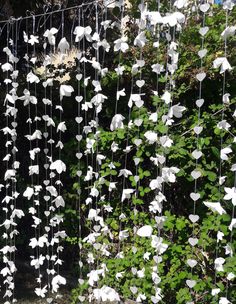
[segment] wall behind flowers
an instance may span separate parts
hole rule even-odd
[[[43,6],[43,14],[28,12],[26,17],[1,22],[1,106],[2,110],[1,131],[1,254],[3,303],[14,303],[16,298],[17,264],[20,256],[25,255],[35,275],[34,293],[49,303],[67,283],[64,270],[73,253],[76,265],[74,274],[79,285],[72,291],[72,303],[109,302],[131,300],[137,303],[234,303],[236,298],[234,281],[236,273],[235,242],[236,169],[235,160],[235,33],[236,29],[234,3],[228,0],[220,6],[204,1],[177,0],[173,2],[104,1],[90,2],[70,8]]]

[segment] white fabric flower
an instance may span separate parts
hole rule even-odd
[[[123,121],[125,118],[124,116],[120,114],[116,114],[112,119],[112,121],[110,125],[110,130],[113,131],[120,128],[121,129],[125,128],[124,127]]]
[[[49,30],[47,29],[44,34],[43,36],[47,38],[49,43],[49,44],[54,46],[56,42],[55,34],[59,33],[57,32],[59,31],[55,28],[53,27]]]

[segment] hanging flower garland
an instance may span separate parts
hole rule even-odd
[[[117,79],[114,115],[111,120],[110,129],[114,136],[122,129],[126,132],[125,145],[122,156],[124,160],[123,168],[119,170],[117,181],[110,173],[108,182],[103,175],[103,166],[108,165],[111,171],[119,167],[114,164],[115,154],[120,148],[114,140],[111,146],[111,163],[106,162],[106,156],[101,147],[101,143],[99,118],[103,115],[104,104],[108,98],[104,92],[103,79],[109,69],[104,65],[106,53],[113,51],[106,39],[106,30],[124,22],[124,2],[107,2],[106,9],[97,1],[77,6],[78,24],[71,29],[71,44],[65,36],[64,10],[59,8],[62,17],[61,27],[53,27],[51,11],[49,29],[46,13],[43,18],[44,36],[44,82],[37,73],[37,63],[40,59],[36,57],[37,45],[41,45],[41,38],[36,27],[36,16],[28,16],[26,25],[32,24],[34,31],[30,34],[27,25],[23,36],[26,47],[25,61],[27,68],[26,82],[28,87],[23,92],[23,96],[17,97],[18,88],[17,53],[18,21],[14,24],[7,23],[7,46],[4,50],[8,62],[1,65],[2,72],[7,74],[6,82],[5,113],[7,124],[3,131],[6,136],[6,155],[4,159],[7,169],[4,175],[6,196],[3,200],[6,219],[2,225],[6,231],[3,235],[7,245],[1,249],[5,266],[1,272],[5,280],[6,290],[5,297],[8,303],[14,300],[15,246],[15,237],[18,233],[16,219],[24,216],[24,212],[17,208],[17,177],[20,163],[17,159],[17,113],[16,100],[23,104],[28,111],[28,132],[26,136],[29,146],[29,184],[23,193],[23,197],[32,204],[29,209],[33,222],[34,234],[29,245],[35,252],[31,257],[31,265],[38,271],[36,294],[44,299],[50,290],[58,296],[59,287],[66,284],[65,278],[61,276],[62,254],[62,242],[66,235],[65,231],[61,230],[63,219],[61,212],[65,205],[63,194],[63,174],[68,172],[62,153],[68,124],[63,115],[65,108],[64,103],[71,98],[75,90],[72,85],[63,78],[59,85],[59,95],[54,94],[53,81],[58,80],[50,69],[53,64],[54,56],[58,54],[60,77],[64,72],[64,63],[69,51],[73,49],[73,35],[75,39],[77,55],[77,88],[75,97],[77,113],[75,113],[78,168],[76,172],[78,184],[78,232],[80,276],[78,282],[89,286],[86,295],[80,295],[78,300],[83,303],[86,299],[90,301],[121,300],[121,295],[112,288],[101,283],[108,273],[107,257],[114,253],[119,260],[126,259],[126,243],[134,235],[134,240],[129,249],[134,255],[139,252],[136,242],[142,242],[143,238],[149,238],[154,255],[151,273],[155,294],[147,295],[136,285],[129,286],[132,298],[138,303],[149,299],[154,303],[162,302],[161,277],[159,271],[159,266],[168,247],[163,238],[162,228],[165,220],[162,210],[168,196],[167,187],[176,181],[177,167],[168,165],[172,158],[168,156],[173,144],[171,129],[176,119],[181,118],[186,108],[178,104],[173,105],[175,93],[175,79],[178,66],[178,39],[176,32],[181,29],[185,20],[187,1],[177,0],[161,15],[160,2],[157,3],[157,11],[148,11],[147,5],[143,2],[139,5],[140,17],[137,22],[138,32],[133,41],[134,49],[139,58],[131,67],[131,85],[128,104],[128,121],[126,126],[124,116],[119,113],[118,104],[127,93],[121,82],[123,72],[128,74],[129,69],[121,65],[121,58],[132,49],[121,25],[121,37],[115,40],[113,48],[119,59],[116,69]],[[199,32],[202,38],[202,44],[198,54],[201,61],[200,70],[196,77],[199,82],[199,95],[196,104],[198,111],[198,121],[193,130],[196,136],[196,149],[191,153],[196,162],[191,175],[194,181],[194,191],[189,195],[194,202],[193,213],[188,216],[193,225],[193,235],[188,240],[193,253],[198,242],[196,227],[199,217],[196,211],[196,204],[200,197],[198,180],[201,176],[199,161],[202,155],[200,142],[201,126],[201,108],[204,102],[202,91],[202,83],[206,76],[203,70],[203,62],[207,51],[204,46],[204,38],[208,30],[205,24],[205,17],[210,7],[207,1],[197,6],[197,14],[203,15],[203,22]],[[156,152],[150,159],[154,166],[155,178],[149,180],[149,187],[156,196],[148,206],[151,213],[150,224],[137,223],[141,184],[142,161],[140,153],[145,145]],[[148,113],[148,123],[141,118],[148,89],[143,71],[150,68],[145,61],[144,50],[149,43],[150,35],[158,39],[152,44],[160,52],[164,49],[163,56],[166,60],[164,69],[160,57],[151,67],[157,78],[155,98],[161,105],[152,113]],[[227,58],[227,38],[234,30],[229,27],[227,22],[222,36],[225,41],[225,57],[216,58],[213,64],[223,75],[223,106],[229,103],[229,95],[226,91],[226,71],[232,70]],[[224,200],[233,202],[232,219],[229,226],[230,234],[230,242],[226,247],[226,255],[232,256],[233,229],[236,225],[235,214],[235,184],[233,188],[225,187]],[[116,189],[121,188],[120,203],[115,210],[120,210],[118,235],[109,225],[109,214],[112,210],[111,203]],[[220,187],[226,178],[222,175],[223,162],[228,160],[232,149],[231,145],[225,146],[221,136],[220,170],[219,175]],[[197,284],[195,272],[196,259],[188,259],[187,264],[192,270],[186,283],[194,297],[193,287]],[[122,20],[113,23],[107,19],[108,8],[119,6]],[[139,269],[131,266],[131,272],[134,279],[146,279],[145,266]],[[216,252],[216,258],[214,262],[216,273],[224,271],[225,259]],[[203,202],[208,208],[221,214],[226,212],[219,202]],[[228,299],[228,291],[233,274],[227,274],[226,295],[220,298],[220,304],[231,303]],[[86,278],[82,278],[82,249],[84,249],[86,262],[90,265]],[[230,126],[225,119],[223,107],[222,118],[218,125],[219,130],[229,131]],[[160,98],[159,78],[162,72],[166,73],[164,91]],[[40,103],[39,88],[43,84],[44,94],[42,104],[44,111],[41,118],[39,109]],[[82,225],[81,216],[86,217],[86,228],[89,234],[82,240]],[[232,1],[226,1],[224,5],[226,12],[226,21],[233,6]],[[41,269],[47,264],[47,284],[45,285]],[[129,156],[133,156],[135,172],[130,171]],[[123,278],[124,270],[115,274],[116,279]],[[129,221],[134,225],[133,232],[125,225]],[[219,231],[217,235],[217,244],[224,237]],[[142,259],[149,260],[150,253],[146,251]],[[211,295],[217,295],[220,291],[214,287]],[[81,190],[85,183],[87,187],[82,197]],[[85,171],[82,172],[83,159],[86,159]],[[146,127],[150,128],[143,135],[141,130]],[[86,19],[87,13],[96,17]],[[108,191],[108,204],[104,202]],[[44,178],[41,186],[41,171]],[[54,120],[55,116],[58,120],[57,126]],[[163,132],[158,129],[163,124]],[[107,243],[103,242],[104,237],[108,239]],[[81,206],[83,197],[85,206]],[[231,171],[236,171],[233,164]],[[131,211],[125,205],[127,203]]]
[[[17,92],[18,85],[17,80],[18,75],[17,64],[18,60],[17,55],[17,46],[18,25],[17,21],[16,24],[7,23],[7,46],[3,50],[6,54],[7,62],[1,66],[3,72],[6,72],[7,76],[5,80],[6,90],[6,94],[4,102],[6,122],[7,124],[6,128],[1,129],[6,137],[6,154],[3,160],[6,164],[6,171],[4,175],[5,184],[5,198],[1,201],[6,206],[2,208],[6,215],[5,220],[1,225],[5,227],[5,232],[2,237],[5,241],[5,246],[1,250],[5,267],[0,271],[4,279],[5,291],[4,297],[6,301],[3,303],[9,303],[9,301],[15,301],[14,289],[15,283],[15,274],[16,270],[15,261],[15,253],[16,249],[15,242],[15,238],[18,233],[16,220],[24,216],[24,212],[20,209],[17,208],[17,198],[19,194],[17,191],[17,170],[19,169],[20,163],[16,159],[18,150],[16,145],[17,135],[17,117],[18,109],[16,108]],[[1,191],[4,186],[1,184]],[[12,87],[10,90],[10,84]]]
[[[199,216],[196,212],[196,206],[197,202],[200,198],[200,194],[198,188],[198,183],[199,179],[202,175],[201,168],[199,161],[203,154],[201,150],[200,137],[201,132],[202,134],[203,128],[201,125],[201,107],[203,106],[204,102],[202,90],[202,84],[206,76],[203,65],[205,57],[207,53],[207,49],[205,49],[204,44],[205,36],[209,29],[205,24],[206,14],[210,7],[210,5],[206,2],[199,5],[199,11],[202,15],[202,24],[199,31],[200,36],[201,40],[201,49],[197,52],[200,60],[200,67],[199,72],[196,74],[196,78],[199,84],[198,98],[195,103],[196,103],[198,116],[196,124],[193,129],[196,137],[196,148],[191,154],[195,162],[195,169],[191,172],[191,176],[194,182],[194,191],[190,193],[190,197],[193,202],[193,212],[188,216],[193,226],[192,231],[192,236],[188,240],[189,243],[192,249],[192,257],[185,261],[191,270],[191,278],[186,279],[186,283],[191,292],[193,298],[196,295],[193,289],[197,283],[197,279],[194,273],[195,268],[198,263],[195,254],[196,250],[195,248],[199,240],[197,234],[197,223],[199,220]]]

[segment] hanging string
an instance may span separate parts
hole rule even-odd
[[[31,108],[31,104],[30,97],[29,99],[26,104],[26,105],[28,109],[28,127],[29,143],[30,151],[33,151],[32,140],[32,125]],[[34,179],[34,174],[30,174],[29,172],[31,183],[31,188],[33,192],[32,196],[33,212],[32,217],[35,212],[36,208],[35,207],[35,198]],[[29,49],[28,42],[26,42],[26,54],[25,58],[26,62],[26,66],[27,76],[30,72],[30,66],[29,59],[30,61],[29,53]],[[28,33],[29,26],[28,17],[26,20],[26,32],[27,38],[29,35],[29,31]],[[27,83],[27,92],[30,96],[30,84],[28,80]],[[30,167],[28,168],[32,168],[33,166],[33,161],[31,155],[30,156]],[[35,226],[34,228],[34,234],[36,241],[37,239],[37,230]],[[36,251],[36,254],[38,258],[38,250],[37,248],[33,251]]]
[[[196,77],[199,82],[199,86],[198,99],[196,103],[198,110],[197,123],[194,129],[196,140],[196,150],[192,152],[192,155],[195,160],[195,168],[191,174],[194,180],[194,193],[190,193],[190,197],[193,201],[193,214],[189,215],[189,218],[192,223],[193,228],[192,229],[192,238],[189,238],[189,242],[192,247],[192,254],[194,257],[195,251],[194,246],[198,243],[198,239],[195,231],[195,227],[199,217],[196,213],[196,203],[199,199],[201,195],[197,192],[198,190],[198,178],[197,174],[201,176],[199,169],[198,171],[199,161],[200,157],[197,155],[202,155],[201,150],[200,140],[199,136],[201,132],[200,121],[201,123],[201,107],[204,102],[204,99],[202,99],[202,82],[205,77],[203,77],[204,73],[203,66],[203,57],[199,55],[200,59],[200,73],[197,74]],[[195,262],[197,265],[197,261],[195,259],[186,261],[191,268],[191,274],[193,277]],[[194,279],[192,282],[189,280],[186,282],[189,288],[195,287],[196,282]],[[204,37],[206,36],[201,36],[201,47],[200,52],[204,51]],[[206,15],[204,11],[203,16],[202,27],[205,27],[205,23]],[[192,292],[193,296],[195,293],[193,290]]]
[[[60,128],[59,130],[59,143],[60,143],[58,147],[59,151],[58,159],[61,160],[61,151],[63,147],[62,140],[62,132]],[[62,11],[61,22],[61,38],[64,38],[64,11]],[[60,101],[59,120],[59,125],[61,125],[62,121],[62,111],[63,107],[62,100],[60,97]],[[61,188],[62,184],[61,179],[61,175],[59,172],[58,181],[57,179],[58,185],[58,196],[61,196]],[[57,249],[57,262],[59,261],[60,257],[60,242],[58,242]],[[60,274],[60,265],[61,264],[57,263],[57,273]],[[64,55],[61,55],[61,64],[63,64],[63,61]],[[58,235],[60,231],[60,221],[58,224]],[[60,213],[61,206],[60,205],[57,212]]]
[[[8,180],[9,178],[13,178],[14,174],[10,177],[8,178],[6,175],[7,171],[8,173],[10,168],[9,161],[9,143],[12,144],[9,141],[9,132],[7,132],[6,135],[6,145],[5,143],[6,151],[6,156],[4,159],[6,162],[5,181],[5,198],[2,202],[2,204],[5,200],[5,222],[10,221],[10,219],[8,219],[8,215],[10,210],[8,204],[9,204],[12,197],[9,196],[9,192],[10,183]],[[11,275],[10,275],[8,280],[4,280],[5,290],[4,298],[9,301],[11,301],[12,293],[9,287],[10,287],[10,283]],[[7,98],[4,103],[5,107],[5,111],[4,114],[6,118],[6,127],[8,128],[10,127],[9,110],[8,112],[9,106],[9,101]],[[9,240],[10,236],[8,233],[8,229],[6,225],[3,224],[5,228],[5,232],[2,236],[3,240],[5,237],[5,247],[10,246],[11,248],[11,239]],[[8,263],[11,258],[11,250],[9,251],[3,252],[3,262],[5,265],[5,269],[9,267]],[[9,44],[11,26],[9,22],[7,25],[7,50],[9,46]],[[7,80],[6,85],[6,93],[5,91],[6,97],[9,92],[9,85]],[[9,72],[7,69],[6,74],[6,79],[10,78],[9,77]],[[9,57],[6,53],[7,63],[9,63]],[[2,272],[4,268],[0,271],[4,278],[4,276]],[[7,301],[6,302],[3,303],[7,303]]]
[[[224,98],[226,91],[226,73],[224,70],[223,75],[222,94],[222,107],[223,107],[221,115],[221,121],[224,121],[225,113],[225,107]],[[221,193],[222,184],[221,180],[222,176],[222,168],[223,162],[221,157],[220,156],[219,173],[219,193]],[[224,57],[227,58],[227,35],[225,35],[224,38]],[[228,27],[228,25],[229,13],[227,8],[225,11],[225,29],[229,28]],[[223,147],[224,134],[224,130],[223,129],[220,135],[221,136],[220,141],[220,151],[222,151]],[[230,282],[228,278],[227,277],[225,296],[226,294],[226,298],[228,297],[229,291]],[[234,203],[232,207],[231,219],[235,218],[234,217],[235,209]],[[233,238],[233,229],[231,229],[230,236],[230,244],[232,244]],[[219,250],[219,246],[217,243],[216,252],[216,260],[218,257],[217,255]],[[236,187],[236,172],[235,170],[234,183],[234,187]],[[217,271],[215,268],[215,284],[216,282]]]
[[[44,163],[45,173],[44,186],[45,184],[45,187],[49,180],[47,179],[49,178],[48,173],[49,168],[48,155],[49,150],[48,147],[48,139],[47,141],[48,135],[48,130],[47,121],[45,118],[44,125],[44,135],[45,133],[44,140],[44,150],[45,158]],[[47,99],[48,101],[47,94],[47,88],[46,84],[45,82],[44,88],[44,113],[45,117],[48,117],[48,104]],[[45,201],[46,205],[45,211],[46,219],[46,224],[45,231],[47,231],[49,227],[49,215],[50,213],[49,208],[49,204],[48,200]],[[48,71],[47,65],[45,61],[46,61],[47,51],[45,46],[44,49],[44,73],[45,81],[46,83]],[[50,277],[49,272],[47,272],[47,282],[48,290],[50,287]],[[44,24],[43,22],[44,34],[46,31],[46,15],[44,15]],[[47,257],[51,256],[50,255],[50,251],[49,246],[46,246],[46,251]],[[48,270],[50,269],[50,263],[49,258],[47,258],[47,262],[46,260]],[[44,37],[44,45],[46,42],[47,37]],[[46,14],[47,10],[47,7],[44,8]]]
[[[50,208],[49,206],[50,214],[50,221],[49,219],[50,226],[50,230],[51,236],[50,240],[52,240],[54,236],[54,227],[51,222],[54,217],[54,214],[53,209],[54,211],[53,198],[51,192],[50,194]],[[53,262],[54,250],[54,246],[51,242],[51,253],[48,258],[50,262],[50,268],[52,268],[48,270],[48,274],[51,275],[51,279],[54,276],[55,272],[55,266]],[[48,142],[50,143],[50,159],[53,160],[54,156],[53,146],[54,142],[53,137],[53,126],[54,125],[50,124],[50,138]],[[53,118],[53,105],[54,101],[53,94],[53,88],[50,84],[50,105],[49,103],[50,109],[50,118]],[[50,58],[52,61],[53,55],[54,47],[50,44]],[[53,175],[51,171],[49,175],[50,179],[50,185],[52,188],[53,184]],[[50,30],[52,27],[52,14],[50,14],[50,22],[49,20],[50,26]],[[52,279],[48,288],[52,290]]]
[[[116,93],[115,110],[114,115],[117,115],[118,103],[119,99],[120,101],[121,96],[118,96],[118,92],[120,89],[120,78],[121,76],[119,70],[121,67],[120,62],[121,64],[121,49],[119,49],[118,54],[117,76]],[[109,207],[111,205],[112,189],[110,186],[112,182],[112,174],[110,174],[109,181],[109,188],[108,199],[108,203]],[[124,3],[122,0],[121,7],[121,17],[120,30],[121,36],[123,35],[122,22],[122,21],[124,17]],[[114,167],[114,148],[113,150],[111,145],[111,156],[110,169],[111,171]],[[114,241],[115,241],[114,237],[113,238],[112,236],[111,243],[114,248]],[[103,61],[104,63],[105,57],[105,53],[104,51]],[[106,13],[107,15],[107,11],[106,9]]]
[[[82,156],[81,149],[81,142],[79,139],[77,142],[77,152],[79,157],[77,162],[78,166],[77,174],[78,186],[77,195],[78,193],[78,199],[76,199],[76,219],[78,219],[78,243],[79,249],[78,247],[79,261],[79,279],[82,279],[82,265],[83,267],[82,258],[82,253],[81,232],[81,154]],[[79,120],[79,122],[77,122],[77,136],[80,137],[81,135],[81,121],[80,123],[81,117],[81,102],[76,101],[77,105],[77,116]],[[79,8],[77,12],[78,20],[78,26],[82,25],[81,24],[81,9]],[[81,85],[79,80],[78,79],[77,92],[79,99],[81,96],[81,88],[80,90]],[[78,60],[77,70],[78,74],[76,75],[80,75],[80,61]],[[78,54],[80,51],[80,42],[79,40],[77,47]]]
[[[13,163],[12,167],[15,171],[19,166],[16,155],[18,150],[16,144],[17,137],[17,133],[15,130],[15,135],[16,134],[13,138],[13,150],[12,148],[13,154]],[[15,36],[13,44],[13,54],[17,59],[18,45],[18,21],[16,21],[15,24]],[[13,216],[13,212],[17,209],[17,181],[18,180],[14,179],[12,189],[13,187],[13,191],[12,195],[14,199],[14,208],[12,214]],[[14,102],[14,112],[13,121],[12,125],[16,131],[17,127],[17,112],[16,105]],[[15,229],[10,233],[14,233],[13,240],[13,246],[16,247],[16,233],[18,233],[19,232]],[[12,302],[16,301],[15,300],[15,288],[13,288],[12,293],[13,293],[12,298]],[[13,255],[13,259],[14,266],[16,263],[16,254],[14,250]],[[18,70],[17,69],[17,62],[14,62],[14,71]],[[13,283],[15,287],[15,271],[13,274]],[[14,83],[16,80],[17,76],[13,76],[14,74],[13,72],[12,76]],[[17,94],[17,89],[14,89],[14,95],[16,98]],[[25,213],[21,212],[21,216]],[[12,35],[13,33],[14,35],[14,29],[13,31]],[[15,216],[16,215],[14,215],[13,220]]]
[[[87,102],[87,87],[89,79],[90,78],[87,79],[86,67],[86,63],[84,59],[83,62],[83,100],[85,105]],[[86,44],[85,35],[82,40],[82,55],[80,56],[85,57],[86,55]],[[89,164],[89,156],[87,152],[86,155],[86,169],[92,168],[91,170],[93,172],[92,162],[90,166]],[[84,126],[87,126],[88,124],[88,114],[86,110],[84,112]],[[82,10],[82,25],[85,29],[85,11],[83,7]],[[86,183],[87,185],[87,197],[89,197],[90,180],[88,179]],[[85,141],[86,143],[88,138],[87,133],[84,127],[83,131],[85,134]],[[86,201],[86,206],[87,204],[90,211],[91,207],[92,207],[90,198],[88,204]],[[91,221],[89,221],[88,228],[90,232],[91,230]],[[91,271],[91,264],[89,264],[89,271]],[[86,181],[85,179],[84,177],[84,181]]]

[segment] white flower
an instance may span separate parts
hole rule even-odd
[[[66,165],[61,160],[57,160],[53,162],[52,162],[50,166],[51,171],[52,170],[56,170],[58,174],[60,174],[64,171],[65,173],[66,169]]]
[[[144,261],[145,260],[149,260],[150,258],[151,253],[149,252],[145,252],[143,256]]]
[[[223,297],[222,296],[219,300],[219,304],[232,304],[232,302],[230,302],[227,298]]]
[[[220,293],[222,291],[218,288],[214,288],[213,290],[212,288],[211,295],[214,296]]]
[[[46,189],[51,195],[52,196],[56,197],[58,194],[56,188],[53,186],[47,186]]]
[[[33,266],[35,269],[39,269],[39,267],[43,265],[45,258],[41,253],[39,257],[40,258],[32,259],[30,263],[32,267]]]
[[[123,73],[125,69],[125,67],[123,66],[118,65],[117,69],[116,67],[115,70],[118,76],[119,75],[123,75]]]
[[[137,277],[140,278],[144,278],[145,276],[145,268],[141,268],[143,269],[137,271]]]
[[[16,217],[21,218],[25,215],[23,211],[20,209],[15,209],[12,211],[11,218],[15,219],[14,218]]]
[[[224,196],[224,200],[232,200],[232,203],[235,207],[236,205],[236,188],[234,187],[230,188],[226,187],[224,189],[227,194]]]
[[[153,144],[153,143],[157,142],[158,136],[157,138],[157,133],[153,131],[148,131],[144,133],[144,136],[147,140],[149,144]]]
[[[159,12],[157,11],[151,11],[153,12],[148,12],[146,13],[148,18],[149,19],[151,24],[154,25],[162,23],[162,18]]]
[[[94,297],[96,300],[104,302],[107,301],[113,302],[114,301],[120,301],[120,298],[117,292],[112,288],[104,285],[102,288],[97,288],[93,290],[93,293]]]
[[[159,75],[160,73],[164,71],[164,66],[158,63],[154,64],[150,67],[152,67],[152,71]]]
[[[94,286],[94,283],[99,281],[99,275],[105,272],[101,269],[98,270],[91,270],[87,275],[88,279],[89,278],[88,282],[90,286]]]
[[[217,234],[217,242],[224,240],[223,239],[224,233],[220,231],[218,231]]]
[[[168,115],[171,119],[173,116],[177,118],[181,118],[182,116],[182,112],[186,110],[186,107],[182,106],[179,106],[179,104],[172,106],[169,111]]]
[[[164,17],[163,19],[163,23],[169,23],[169,25],[173,27],[174,26],[178,24],[179,22],[180,24],[185,22],[185,15],[183,13],[176,11],[178,12],[175,12],[170,15]]]
[[[162,237],[158,237],[154,235],[152,235],[152,239],[151,246],[156,250],[158,254],[162,254],[167,250],[168,246],[168,245],[163,243],[163,239]]]
[[[34,174],[38,175],[39,173],[39,165],[32,165],[34,166],[29,166],[29,175],[33,175]]]
[[[91,220],[97,220],[97,217],[100,211],[100,209],[92,209],[92,207],[89,211],[88,215],[88,219]]]
[[[149,206],[149,211],[155,213],[157,212],[160,213],[162,212],[162,209],[163,207],[161,202],[157,200],[155,200],[151,202]]]
[[[232,280],[236,277],[234,273],[230,272],[227,276],[228,281],[229,280]]]
[[[145,46],[146,41],[147,43],[147,37],[146,39],[145,32],[143,31],[141,32],[137,35],[137,36],[134,41],[134,45],[137,46],[141,47]]]
[[[138,294],[138,296],[136,300],[137,303],[142,303],[142,300],[146,300],[146,298],[145,294]]]
[[[223,129],[228,131],[231,126],[226,120],[224,120],[220,121],[218,124],[217,122],[217,126],[219,129]]]
[[[16,171],[17,170],[12,169],[8,169],[5,173],[4,179],[5,181],[14,177],[15,177]]]
[[[29,246],[33,248],[37,247],[37,246],[42,248],[47,241],[48,241],[46,236],[45,235],[40,237],[39,237],[38,241],[36,238],[31,238],[30,241]]]
[[[34,83],[39,83],[40,81],[38,77],[39,76],[36,76],[32,71],[27,74],[27,79],[26,77],[27,82]]]
[[[58,45],[58,48],[62,54],[64,54],[69,50],[70,46],[68,42],[64,36],[60,41]]]
[[[169,167],[171,168],[165,167],[163,168],[162,169],[162,177],[165,182],[175,183],[174,182],[176,181],[176,177],[175,174],[177,174],[180,170],[178,168],[174,167]]]
[[[203,202],[203,204],[209,208],[214,212],[218,212],[220,215],[225,214],[226,214],[226,212],[222,207],[220,203],[221,202],[205,202],[207,201]]]
[[[60,206],[65,207],[65,202],[62,196],[58,196],[58,198],[57,196],[55,200],[52,201],[55,203],[55,204],[58,209]]]
[[[116,96],[117,100],[119,100],[121,96],[126,96],[125,89],[124,87],[122,90],[118,91],[117,92]]]
[[[40,297],[45,298],[47,291],[47,285],[46,285],[42,288],[35,288],[35,291],[36,295]]]
[[[227,39],[226,38],[234,35],[236,30],[236,26],[227,26],[221,34],[221,36],[223,39]]]
[[[74,90],[72,86],[68,85],[61,85],[60,88],[60,100],[62,100],[64,96],[69,97],[71,96],[72,92],[74,92]]]
[[[42,139],[42,132],[39,130],[35,130],[35,132],[31,135],[27,135],[25,136],[28,140],[33,141],[31,140]]]
[[[121,201],[123,202],[125,199],[129,199],[131,196],[131,194],[135,192],[135,189],[123,189]]]
[[[175,5],[178,9],[182,9],[183,7],[187,7],[188,5],[188,0],[176,0],[174,3],[174,7]]]
[[[137,234],[138,236],[143,237],[151,237],[153,230],[153,229],[150,225],[146,225],[138,229]]]
[[[227,0],[223,2],[223,9],[228,10],[232,10],[235,4],[234,3],[232,0]]]
[[[165,91],[163,95],[161,97],[162,101],[163,99],[165,103],[168,104],[171,102],[171,96],[170,92],[166,91]]]
[[[124,272],[125,271],[116,273],[116,277],[115,275],[116,279],[122,278],[124,273]]]
[[[223,73],[227,70],[230,70],[228,71],[232,70],[232,68],[228,61],[226,57],[220,57],[216,58],[213,62],[213,67],[216,68],[220,68],[218,67],[222,68],[220,70],[221,75]]]
[[[225,259],[221,257],[217,258],[216,258],[214,262],[216,271],[224,271],[223,264],[225,263]]]
[[[26,41],[26,38],[25,41],[26,42],[30,43],[28,44],[34,45],[35,43],[39,43],[39,39],[38,41],[39,36],[30,35],[30,39],[29,40],[27,36],[28,41]]]
[[[50,45],[55,45],[56,41],[56,39],[54,35],[59,31],[55,28],[53,27],[49,30],[47,29],[44,34],[43,36],[47,38]]]
[[[228,154],[232,153],[232,149],[230,147],[226,147],[226,148],[221,149],[220,154],[220,158],[223,160],[228,160]]]
[[[57,127],[57,132],[62,131],[60,132],[65,132],[67,129],[65,122],[65,121],[61,122],[60,122]]]
[[[53,292],[57,292],[57,291],[59,287],[59,285],[65,285],[66,283],[66,279],[63,277],[59,275],[55,276],[52,280],[52,290]]]
[[[119,150],[118,144],[114,142],[113,142],[111,146],[111,150],[115,153],[118,149]]]
[[[128,38],[123,36],[123,37],[120,38],[114,41],[115,45],[114,46],[114,51],[119,51],[119,50],[124,53],[129,49],[129,46],[126,41],[127,41]]]
[[[110,125],[110,130],[113,131],[120,128],[121,129],[125,128],[124,127],[123,121],[125,118],[124,116],[120,114],[116,114],[112,119],[112,121]]]
[[[168,147],[168,148],[172,146],[173,142],[173,140],[171,140],[169,136],[165,135],[159,138],[160,140],[161,145],[164,147]]]
[[[1,67],[3,71],[4,72],[9,71],[13,71],[13,67],[10,63],[6,63],[1,66]]]
[[[163,178],[159,176],[157,178],[150,181],[149,186],[152,190],[159,189],[161,189],[163,181]]]
[[[124,239],[128,238],[129,234],[128,230],[123,230],[119,232],[119,240],[123,241]]]
[[[231,222],[229,226],[229,230],[232,231],[234,227],[235,229],[236,227],[236,218],[233,218],[231,221]]]

